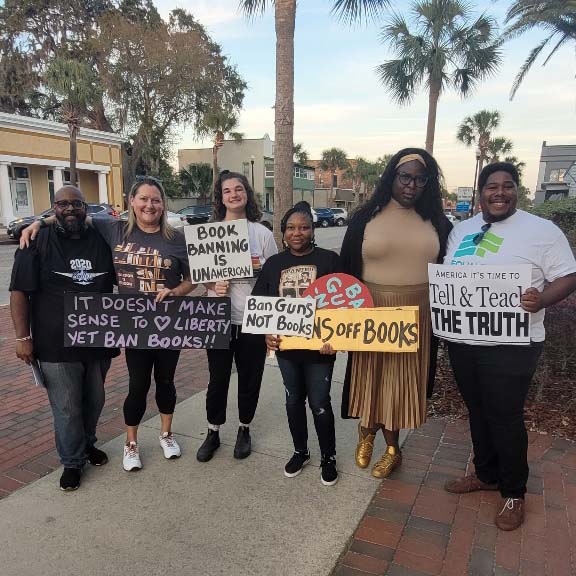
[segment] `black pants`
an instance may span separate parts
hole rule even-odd
[[[494,346],[476,346],[464,344],[448,343],[450,359],[458,386],[469,411],[470,427],[474,451],[474,463],[478,479],[488,483],[498,483],[501,495],[506,498],[520,498],[524,496],[529,472],[527,458],[528,438],[524,420],[524,407],[525,399],[543,347],[543,343],[534,343],[529,346],[500,345]]]
[[[293,439],[295,450],[299,452],[305,452],[308,448],[308,434],[306,408],[306,397],[308,400],[318,437],[322,458],[328,458],[335,455],[335,428],[334,417],[330,395],[331,384],[334,362],[320,363],[300,363],[278,356],[278,364],[282,374],[286,395],[286,409],[290,431]]]
[[[146,410],[147,397],[151,384],[152,369],[154,372],[154,379],[156,383],[156,401],[160,414],[173,414],[176,403],[176,389],[174,383],[174,377],[180,353],[180,350],[146,350],[126,348],[125,354],[129,375],[129,392],[123,407],[125,422],[126,426],[136,426],[140,424]]]
[[[207,350],[210,377],[206,399],[207,418],[209,423],[215,425],[225,424],[226,418],[227,400],[233,359],[235,362],[238,374],[238,401],[239,419],[242,424],[250,424],[254,416],[258,402],[266,355],[265,337],[261,335],[242,333],[239,326],[233,324],[230,350]]]

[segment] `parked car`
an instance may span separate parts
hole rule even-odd
[[[274,216],[272,211],[267,210],[263,209],[265,210],[262,210],[262,216],[260,220],[260,223],[265,226],[270,230],[273,230],[273,218]]]
[[[197,224],[208,222],[212,215],[213,211],[212,205],[197,205],[193,206],[189,206],[178,211],[177,214],[185,216],[188,223],[192,225]]]
[[[20,218],[10,222],[7,227],[7,233],[8,237],[14,240],[20,240],[21,231],[36,220],[44,218],[53,215],[53,209],[50,208],[38,215]],[[87,214],[93,217],[108,217],[119,218],[119,213],[111,205],[104,203],[100,204],[88,204]]]
[[[345,209],[336,207],[338,208],[330,208],[333,213],[335,217],[337,227],[338,226],[344,226],[348,221],[348,213]]]
[[[315,221],[314,225],[324,227],[334,226],[336,222],[335,216],[330,208],[315,208],[311,211],[317,216],[317,220]]]
[[[167,220],[168,224],[175,228],[182,228],[188,223],[186,217],[178,213],[170,212],[172,211],[167,211]],[[120,220],[128,220],[128,211],[125,211],[120,214]]]

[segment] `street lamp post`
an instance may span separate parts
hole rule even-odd
[[[251,165],[251,180],[252,188],[254,191],[254,164],[255,158],[253,154],[250,159]]]
[[[475,199],[476,195],[478,178],[479,174],[479,168],[480,164],[481,152],[480,148],[477,148],[475,153],[476,159],[475,175],[474,177],[473,192],[470,209],[470,217],[474,217]]]

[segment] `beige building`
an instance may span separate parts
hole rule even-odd
[[[69,181],[69,149],[68,130],[65,124],[12,114],[0,113],[0,223],[5,225],[17,218],[38,214],[51,207],[54,192]],[[78,156],[77,163],[79,185],[89,203],[108,203],[114,206],[123,206],[121,147],[123,139],[117,134],[81,128],[78,137]]]

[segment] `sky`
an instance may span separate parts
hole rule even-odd
[[[349,25],[339,22],[330,13],[331,2],[324,0],[301,0],[298,4],[295,38],[295,113],[294,142],[303,144],[312,159],[319,158],[323,150],[333,147],[342,148],[350,159],[359,156],[372,160],[407,146],[424,147],[428,103],[427,94],[423,91],[406,107],[394,103],[378,80],[374,68],[394,55],[380,42],[379,34],[386,18],[374,23]],[[560,49],[546,66],[542,66],[543,59],[535,64],[513,100],[508,99],[514,76],[531,49],[545,36],[536,30],[505,45],[503,49],[503,62],[497,74],[480,85],[470,97],[463,99],[451,90],[443,94],[438,105],[434,154],[444,172],[448,189],[473,185],[475,162],[474,148],[467,148],[456,140],[457,127],[466,117],[484,109],[501,111],[502,122],[495,135],[510,138],[514,144],[513,154],[526,163],[523,182],[531,191],[535,191],[541,147],[544,140],[549,144],[576,144],[576,58],[573,44]],[[266,132],[274,140],[275,67],[275,34],[272,1],[263,16],[248,20],[239,10],[237,0],[156,0],[156,5],[165,18],[173,7],[187,9],[206,27],[248,84],[238,130],[247,138],[261,138]],[[509,0],[471,2],[476,14],[487,11],[502,24]],[[179,133],[175,148],[197,148],[211,145],[209,141],[198,140],[190,129],[183,128]],[[395,2],[397,8],[404,12],[409,2]]]

